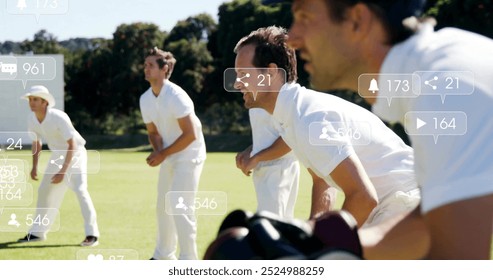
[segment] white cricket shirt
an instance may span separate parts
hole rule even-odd
[[[493,40],[473,33],[448,27],[434,33],[432,26],[424,25],[418,33],[407,40],[393,47],[386,57],[380,71],[382,73],[413,73],[417,71],[431,71],[431,76],[436,71],[472,71],[474,78],[461,77],[459,86],[474,85],[474,91],[469,95],[447,95],[443,103],[440,95],[420,95],[416,98],[405,98],[393,99],[390,107],[385,99],[378,99],[372,110],[387,121],[405,123],[405,113],[412,111],[463,111],[467,117],[467,132],[463,135],[439,135],[436,144],[432,135],[410,135],[415,154],[415,166],[417,182],[422,188],[422,211],[425,213],[435,208],[454,202],[486,195],[493,193]],[[446,93],[442,88],[436,93]]]
[[[33,112],[28,116],[28,131],[35,133],[38,139],[41,139],[46,142],[50,150],[60,150],[64,151],[68,149],[68,145],[67,141],[73,138],[78,148],[83,148],[86,142],[80,134],[74,128],[68,115],[63,111],[53,108],[47,108],[45,119],[40,123]]]
[[[357,155],[376,190],[379,200],[383,200],[388,195],[398,191],[408,191],[416,188],[413,169],[413,153],[412,148],[408,146],[375,115],[363,108],[337,97],[327,94],[306,89],[298,84],[284,84],[279,93],[273,115],[276,120],[280,122],[282,129],[281,135],[285,141],[292,149],[297,157],[306,167],[311,169],[331,186],[338,187],[329,175],[344,159],[353,154]],[[356,138],[349,137],[350,132],[360,131]],[[320,128],[320,124],[324,124],[324,131],[319,130],[314,132],[313,128]]]
[[[265,149],[271,146],[280,136],[280,128],[279,124],[268,112],[263,109],[259,108],[253,108],[249,110],[249,118],[251,126],[252,134],[252,149],[251,156],[252,156]],[[287,158],[289,157],[295,159],[295,157],[292,151],[281,157],[282,158]]]
[[[200,121],[195,114],[193,102],[188,95],[182,88],[168,80],[166,80],[161,90],[160,94],[156,97],[150,87],[140,98],[140,108],[144,123],[154,123],[163,140],[163,147],[165,148],[173,144],[182,133],[178,123],[178,119],[191,115],[192,120],[197,138],[190,145],[180,152],[171,155],[166,159],[171,161],[176,160],[205,160],[206,156],[205,142],[202,131],[202,126]]]

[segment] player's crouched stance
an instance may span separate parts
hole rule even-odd
[[[159,260],[163,259],[176,260],[177,244],[181,250],[177,259],[194,260],[198,258],[196,242],[197,232],[196,214],[187,212],[171,215],[166,212],[166,193],[178,193],[178,200],[172,203],[183,203],[183,196],[187,196],[189,201],[194,201],[195,195],[198,190],[199,180],[206,157],[206,149],[200,121],[194,111],[194,103],[183,89],[169,80],[176,61],[172,53],[154,48],[149,53],[145,59],[144,67],[145,79],[150,83],[150,87],[140,98],[140,107],[143,119],[147,129],[150,143],[154,150],[147,158],[147,164],[152,167],[160,166],[158,186],[158,193],[156,210],[158,226],[156,246],[152,259]]]
[[[363,254],[357,231],[357,222],[349,212],[343,211],[334,211],[325,213],[315,219],[308,221],[292,219],[283,219],[269,212],[261,212],[255,215],[241,210],[237,210],[230,213],[223,222],[219,230],[218,236],[209,246],[203,259],[213,260],[232,259],[313,259],[323,260],[327,259],[362,259]]]
[[[84,146],[86,142],[73,126],[70,119],[66,113],[54,108],[55,100],[46,87],[42,86],[33,86],[27,94],[21,97],[29,101],[29,105],[32,112],[28,118],[28,130],[36,135],[36,139],[33,139],[33,164],[31,174],[32,180],[39,180],[37,171],[39,155],[42,147],[41,139],[46,141],[52,154],[39,188],[38,193],[36,217],[46,217],[48,221],[54,221],[56,217],[56,211],[60,206],[68,186],[75,193],[78,199],[83,217],[86,237],[80,245],[85,246],[98,246],[99,233],[96,212],[90,195],[88,191],[87,178],[87,153]],[[34,223],[26,236],[17,241],[21,243],[45,240],[52,222],[47,225]],[[51,163],[61,160],[60,165]],[[77,155],[77,164],[73,163]]]

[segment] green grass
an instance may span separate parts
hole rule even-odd
[[[140,259],[147,259],[151,257],[155,246],[156,226],[155,204],[156,204],[158,169],[149,167],[145,162],[148,153],[140,152],[102,151],[100,155],[101,161],[99,174],[88,175],[90,193],[97,211],[99,227],[101,232],[100,245],[95,249],[132,249],[137,251]],[[25,235],[22,233],[0,232],[0,259],[51,259],[55,260],[76,259],[77,250],[83,249],[78,244],[84,239],[83,222],[79,206],[74,193],[68,190],[60,210],[60,231],[48,233],[48,241],[24,244],[16,244],[12,242]],[[236,167],[234,161],[235,153],[210,153],[204,167],[199,187],[199,191],[224,191],[228,196],[228,212],[235,209],[256,210],[256,200],[252,180],[241,173]],[[214,238],[224,216],[198,216],[198,234],[197,243],[200,257],[202,257],[208,245]],[[302,170],[300,187],[295,216],[301,218],[308,218],[310,201],[310,182],[307,172]],[[28,180],[34,187],[34,198],[30,208],[35,208],[37,190],[39,182]],[[44,170],[49,153],[43,153],[39,171]],[[30,157],[22,157],[27,161],[26,174],[29,174],[31,163]]]
[[[100,245],[94,248],[95,252],[101,249],[131,249],[137,251],[139,259],[147,259],[151,257],[155,246],[156,224],[155,206],[156,202],[158,169],[149,167],[145,162],[148,153],[123,151],[101,151],[100,156],[101,161],[99,173],[88,176],[89,182],[89,190],[97,211],[99,227],[101,232]],[[25,233],[0,232],[0,259],[19,260],[35,260],[39,259],[58,260],[76,259],[77,252],[82,249],[78,244],[84,239],[83,222],[78,203],[73,192],[68,190],[60,210],[61,216],[60,231],[49,233],[47,241],[27,244],[17,244],[13,242],[22,237]],[[200,191],[221,191],[227,193],[229,212],[235,209],[256,210],[256,200],[252,180],[241,173],[236,167],[234,161],[235,153],[209,153],[202,175],[199,188]],[[200,257],[202,257],[208,245],[214,238],[224,216],[198,216],[198,234],[197,243]],[[295,214],[297,218],[304,219],[308,217],[311,197],[311,181],[306,169],[302,168],[300,187]],[[28,207],[35,208],[38,182],[28,180],[34,187],[33,203]],[[40,164],[40,171],[44,170],[49,154],[43,153]],[[29,174],[31,163],[30,157],[22,157],[27,163],[25,174]],[[339,205],[343,199],[338,199]]]

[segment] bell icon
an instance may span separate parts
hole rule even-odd
[[[16,7],[21,10],[21,11],[27,7],[26,2],[26,0],[18,0],[17,5]]]
[[[370,83],[369,89],[367,89],[373,93],[375,93],[375,91],[379,91],[378,85],[377,81],[373,78]]]

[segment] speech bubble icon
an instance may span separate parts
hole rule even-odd
[[[26,87],[27,81],[43,81],[51,80],[55,79],[56,75],[56,61],[53,57],[43,56],[27,57],[29,56],[21,56],[17,57],[18,61],[19,69],[16,80],[21,80],[23,84],[24,90]]]
[[[95,150],[88,150],[83,149],[79,150],[71,150],[72,154],[72,159],[69,166],[64,174],[66,175],[68,180],[70,181],[72,175],[79,174],[95,174],[99,173],[100,169],[101,158],[99,152]],[[45,174],[50,174],[54,175],[59,173],[60,169],[63,167],[68,150],[50,150],[51,154]]]
[[[10,64],[5,63],[1,64],[1,72],[4,73],[9,73],[11,75],[15,73],[17,73],[17,64]]]
[[[34,15],[38,24],[41,15],[62,15],[67,13],[69,9],[69,0],[38,0],[34,1],[20,0],[7,0],[6,7],[7,13],[14,15]]]
[[[413,73],[420,77],[421,85],[421,95],[437,95],[441,97],[442,105],[445,101],[446,96],[450,96],[471,95],[475,89],[475,80],[474,73],[470,71],[417,71]]]
[[[0,215],[0,232],[25,232],[34,227],[34,232],[45,232],[49,231],[54,232],[59,230],[60,226],[60,213],[58,209],[54,208],[2,208]],[[19,223],[19,227],[13,227],[8,224],[12,220],[11,215],[15,213],[16,215],[16,219]]]
[[[14,207],[27,206],[31,205],[33,198],[33,188],[31,184],[27,183],[13,183],[15,184],[0,183],[0,207],[10,206]]]
[[[420,78],[418,75],[408,74],[380,73],[382,74],[372,73],[366,73],[358,76],[358,94],[362,97],[370,100],[378,98],[386,99],[389,106],[394,98],[416,98],[420,93]]]
[[[459,111],[410,111],[405,114],[405,122],[404,126],[405,130],[408,135],[428,135],[433,136],[435,145],[438,141],[438,137],[442,135],[455,136],[464,135],[467,131],[467,116],[465,112]]]
[[[12,80],[16,78],[17,74],[17,61],[16,57],[12,56],[0,56],[0,80]]]
[[[18,183],[25,183],[26,181],[27,175],[25,167],[26,165],[25,160],[15,159],[0,159],[0,188],[5,187],[10,188],[14,187]]]
[[[35,133],[31,132],[13,131],[4,131],[0,133],[0,157],[7,158],[9,152],[15,153],[16,156],[21,155],[23,156],[28,155],[32,155],[37,152],[36,149],[32,149],[31,145],[32,141],[37,141],[37,137]]]
[[[241,92],[245,90],[253,93],[255,100],[258,93],[270,91],[271,85],[275,82],[281,82],[281,84],[286,83],[286,73],[284,69],[280,68],[273,69],[271,68],[227,68],[223,74],[223,87],[228,92]]]

